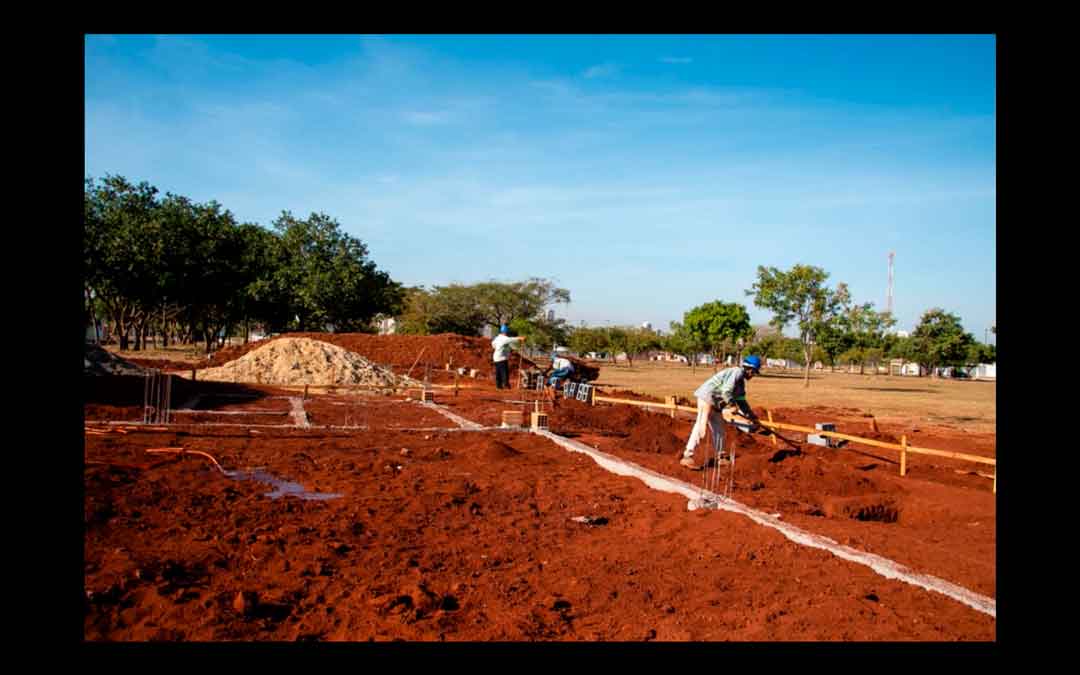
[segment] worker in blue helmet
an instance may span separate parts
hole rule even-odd
[[[508,337],[509,327],[505,324],[501,324],[499,334],[492,341],[494,369],[497,389],[510,389],[509,376],[509,355],[514,343],[525,341],[524,337]]]
[[[736,408],[741,415],[749,420],[755,429],[758,425],[758,419],[746,401],[745,383],[761,372],[761,358],[752,355],[746,357],[739,366],[728,367],[716,373],[707,380],[694,392],[697,399],[697,418],[688,440],[680,462],[682,466],[695,470],[703,468],[694,461],[694,453],[698,444],[704,437],[707,429],[711,432],[718,463],[728,461],[723,453],[725,424],[722,414],[723,409],[729,407]]]

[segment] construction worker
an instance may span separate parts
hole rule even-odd
[[[493,360],[495,367],[495,376],[497,389],[510,389],[508,357],[514,342],[525,341],[525,337],[508,337],[508,325],[504,324],[500,326],[500,333],[492,340]]]
[[[716,449],[718,464],[728,461],[723,456],[725,422],[722,415],[722,410],[730,406],[735,408],[751,422],[752,429],[756,429],[758,425],[757,417],[746,402],[745,383],[760,372],[761,358],[752,355],[746,357],[739,366],[728,367],[716,373],[702,384],[694,393],[697,400],[697,418],[686,445],[680,464],[692,470],[699,470],[703,468],[695,463],[693,458],[695,449],[705,435],[707,427],[711,430],[713,445]]]
[[[552,370],[549,377],[549,385],[557,389],[560,379],[568,377],[575,371],[572,362],[565,356],[568,352],[567,347],[557,347],[552,355],[552,362],[551,366]]]

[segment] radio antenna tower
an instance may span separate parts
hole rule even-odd
[[[894,269],[893,265],[895,253],[891,250],[888,255],[889,266],[888,267],[888,284],[886,310],[891,315],[893,311],[893,293],[894,273]]]

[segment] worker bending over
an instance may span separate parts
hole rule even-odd
[[[552,370],[549,377],[549,382],[550,386],[557,388],[560,380],[564,378],[568,378],[575,371],[572,362],[565,356],[568,352],[567,347],[557,347],[552,355]]]
[[[758,419],[746,401],[745,383],[760,372],[761,360],[756,356],[748,356],[742,362],[741,366],[733,366],[717,372],[707,380],[694,392],[697,399],[697,417],[679,464],[693,470],[699,470],[703,468],[695,463],[693,458],[695,449],[705,435],[707,426],[711,432],[718,463],[728,461],[723,456],[725,422],[722,415],[722,409],[731,406],[737,408],[740,413],[750,421],[755,429],[758,425]]]

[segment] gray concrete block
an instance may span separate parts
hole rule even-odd
[[[815,428],[819,431],[826,431],[835,432],[836,430],[834,423],[816,423]]]
[[[830,443],[830,439],[827,437],[819,435],[807,435],[807,442],[813,444],[825,447],[832,447]]]

